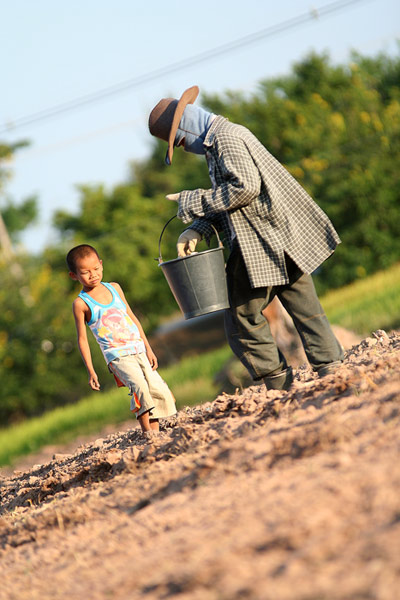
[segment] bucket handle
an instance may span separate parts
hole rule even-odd
[[[173,219],[177,217],[177,215],[175,215],[171,218],[170,218],[164,226],[160,235],[159,242],[159,258],[154,260],[158,260],[158,262],[160,265],[163,261],[161,253],[161,243],[162,237],[166,228]],[[224,247],[222,242],[221,241],[219,236],[217,230],[211,222],[210,224],[214,230],[215,233],[218,241],[218,245],[219,249]]]

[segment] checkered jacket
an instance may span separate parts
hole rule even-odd
[[[204,141],[212,188],[183,191],[179,194],[178,218],[203,235],[208,241],[213,232],[211,223],[224,234],[225,241],[231,246],[232,228],[236,235],[246,266],[252,287],[279,285],[288,283],[284,254],[287,253],[304,273],[311,273],[332,254],[340,239],[328,217],[284,167],[272,156],[251,132],[243,126],[231,123],[219,115],[212,123]]]

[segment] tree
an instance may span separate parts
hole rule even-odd
[[[8,198],[0,214],[0,375],[2,383],[1,390],[2,402],[0,402],[0,423],[7,422],[8,418],[28,414],[29,410],[34,411],[39,395],[32,396],[32,388],[25,389],[24,383],[28,381],[35,354],[35,346],[32,342],[31,328],[35,320],[30,310],[33,302],[29,287],[29,278],[26,273],[31,272],[29,259],[15,255],[12,245],[11,236],[15,236],[25,228],[36,216],[36,200],[30,198],[17,207]],[[26,141],[11,145],[0,144],[0,193],[3,197],[6,184],[11,174],[8,164],[11,160],[15,151],[26,144]],[[22,266],[28,268],[26,272]]]
[[[60,211],[56,213],[54,223],[63,236],[63,252],[77,244],[88,243],[97,249],[104,263],[104,276],[106,281],[116,281],[121,284],[132,307],[147,329],[158,324],[162,316],[169,314],[176,309],[176,304],[161,271],[157,265],[159,238],[163,227],[174,214],[177,209],[162,196],[146,198],[140,194],[138,186],[130,184],[116,186],[111,192],[106,192],[103,186],[91,187],[81,187],[81,207],[79,215],[75,216]],[[183,229],[182,223],[176,220],[170,224],[162,238],[162,250],[163,261],[176,257],[176,250],[175,246],[179,231]],[[55,260],[48,255],[49,260]]]
[[[250,96],[232,91],[223,96],[204,95],[201,104],[233,121],[246,125],[304,186],[331,218],[343,241],[332,258],[319,269],[316,278],[319,291],[344,284],[398,261],[400,254],[399,172],[400,96],[400,60],[382,55],[369,59],[354,54],[349,65],[333,66],[326,55],[312,54],[293,66],[292,72],[286,76],[260,82],[257,92]],[[105,280],[119,282],[148,333],[164,318],[178,310],[175,301],[157,264],[159,239],[163,227],[176,212],[176,205],[165,200],[165,194],[210,185],[205,159],[176,150],[172,168],[164,165],[166,144],[154,139],[153,151],[148,159],[132,165],[131,179],[107,191],[103,186],[84,186],[80,188],[81,204],[77,214],[59,210],[53,219],[62,239],[55,247],[48,247],[39,257],[17,256],[24,273],[23,280],[17,278],[4,258],[0,262],[0,424],[39,413],[51,407],[74,401],[88,390],[86,373],[77,348],[71,305],[78,292],[75,284],[68,277],[65,256],[70,247],[86,242],[96,247],[104,261]],[[16,236],[34,215],[34,204],[28,202],[17,208],[6,202],[0,208],[12,236]],[[161,240],[163,261],[176,257],[176,239],[185,226],[175,218],[167,228]],[[105,387],[114,385],[98,346],[89,336],[96,368]],[[4,189],[8,176],[7,163],[16,147],[0,145],[0,194]]]
[[[38,216],[37,201],[36,195],[24,200],[21,204],[17,205],[10,200],[7,200],[4,204],[1,211],[3,219],[12,240],[17,240],[20,233],[26,229],[26,227],[35,222]]]
[[[400,124],[400,60],[381,55],[373,59],[354,54],[349,66],[332,66],[327,56],[313,54],[294,66],[293,73],[287,76],[261,82],[259,91],[248,99],[242,94],[228,93],[224,99],[214,96],[205,96],[205,102],[210,109],[249,127],[262,142],[288,169],[316,200],[333,221],[343,241],[337,250],[334,259],[326,263],[320,268],[316,278],[319,291],[342,285],[386,267],[398,260],[400,253],[400,221],[399,212],[400,178],[398,169]]]
[[[28,145],[28,141],[21,141],[11,145],[0,143],[0,197],[2,197],[0,205],[0,216],[5,226],[10,239],[17,239],[19,233],[22,231],[37,218],[37,203],[36,198],[32,196],[21,203],[17,205],[9,198],[5,197],[5,187],[11,176],[11,170],[9,166],[13,158],[15,152]]]

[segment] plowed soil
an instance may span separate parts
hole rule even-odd
[[[164,423],[161,433],[148,438],[136,428],[109,435],[81,446],[70,454],[56,454],[50,462],[0,477],[1,503],[0,530],[0,600],[131,600],[140,599],[219,600],[254,599],[277,600],[372,599],[393,600],[400,595],[400,332],[377,332],[346,352],[345,362],[334,374],[319,379],[306,365],[297,370],[295,383],[289,392],[266,391],[264,386],[252,386],[231,395],[223,394],[210,403],[181,410],[176,418]]]

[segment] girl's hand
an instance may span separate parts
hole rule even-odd
[[[89,385],[93,391],[98,391],[100,390],[100,384],[96,373],[94,373],[89,376]]]
[[[152,350],[151,348],[147,348],[146,353],[149,361],[152,368],[152,370],[156,370],[158,366],[158,361],[156,356]]]

